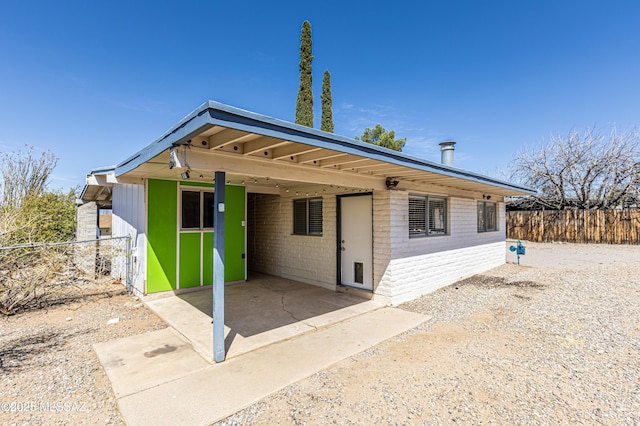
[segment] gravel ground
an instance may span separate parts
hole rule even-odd
[[[222,421],[222,425],[269,424],[531,424],[571,423],[588,424],[640,424],[640,246],[621,246],[529,243],[521,266],[508,264],[400,306],[404,309],[431,315],[432,320],[415,329],[387,341],[282,390]],[[122,286],[114,285],[78,302],[0,319],[0,424],[122,424],[110,385],[91,347],[93,343],[163,328],[165,324],[132,297],[121,293]],[[117,324],[106,324],[112,318],[120,318]]]
[[[124,424],[118,411],[111,385],[92,348],[91,344],[131,335],[135,335],[165,327],[164,323],[137,300],[123,292],[122,284],[102,284],[75,289],[75,295],[83,294],[82,298],[66,305],[53,306],[48,309],[23,313],[8,317],[0,316],[0,425],[97,424]],[[119,322],[112,324],[106,322],[117,318]]]
[[[339,363],[268,397],[220,423],[224,425],[249,424],[492,424],[541,424],[562,423],[626,425],[640,425],[640,247],[566,244],[529,244],[521,266],[508,264],[400,306],[404,309],[433,316],[430,322]]]

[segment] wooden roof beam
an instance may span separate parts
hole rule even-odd
[[[222,147],[236,143],[243,143],[249,140],[254,139],[260,137],[257,135],[243,131],[232,129],[224,129],[208,138],[208,148],[211,149],[222,148]]]
[[[321,148],[300,144],[291,144],[293,145],[274,148],[272,158],[277,160],[284,159],[295,160],[295,156],[296,157],[300,155],[319,151],[323,148]]]

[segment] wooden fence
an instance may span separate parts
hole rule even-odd
[[[570,210],[554,211],[550,210],[540,211],[507,211],[506,218],[507,238],[539,242],[564,242],[618,244],[640,244],[640,209],[635,208],[616,210]]]

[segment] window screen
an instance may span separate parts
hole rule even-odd
[[[200,191],[182,191],[182,219],[181,221],[183,229],[199,229],[201,225],[200,220]]]
[[[486,231],[493,231],[497,230],[496,209],[496,203],[485,203],[486,217],[485,221],[486,225]]]
[[[443,235],[447,234],[447,198],[424,196],[409,196],[409,236],[432,235]]]
[[[294,226],[293,233],[300,235],[322,235],[323,220],[322,213],[322,198],[314,198],[310,199],[294,200]]]
[[[303,200],[294,200],[294,234],[299,234],[303,235],[307,234],[307,199]]]
[[[446,199],[442,198],[436,198],[428,197],[428,207],[429,231],[428,231],[430,235],[439,235],[446,234]]]
[[[214,194],[211,192],[203,192],[203,228],[213,228],[214,220]]]
[[[477,204],[477,224],[478,232],[495,231],[497,230],[497,204],[490,202],[479,201]]]
[[[478,202],[477,205],[477,226],[478,232],[482,232],[486,230],[485,225],[485,217],[484,202]]]
[[[409,235],[417,235],[426,233],[426,197],[416,197],[410,196],[409,201]]]
[[[308,202],[308,233],[314,235],[322,235],[323,218],[322,215],[322,198],[316,199],[309,199]]]

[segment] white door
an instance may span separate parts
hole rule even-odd
[[[367,195],[340,197],[341,215],[340,225],[341,229],[340,235],[341,261],[341,284],[369,290],[373,290],[372,263],[372,196]]]

